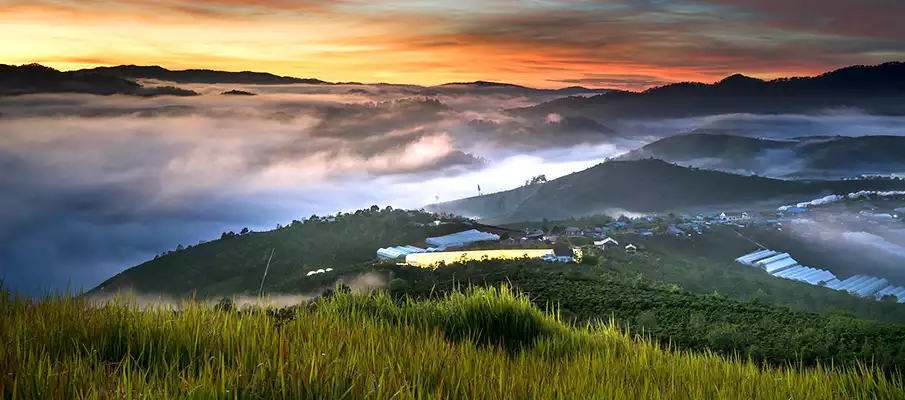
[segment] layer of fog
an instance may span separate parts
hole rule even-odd
[[[5,173],[0,176],[0,276],[6,286],[32,294],[44,289],[89,289],[110,276],[182,244],[214,239],[223,231],[266,230],[312,214],[325,215],[377,205],[409,208],[476,195],[479,184],[484,194],[514,188],[533,175],[545,174],[550,179],[576,172],[656,138],[727,119],[763,119],[741,116],[625,123],[603,122],[620,134],[616,135],[593,131],[553,129],[563,120],[554,116],[529,120],[510,116],[501,109],[544,100],[494,92],[438,94],[433,102],[381,86],[353,89],[333,85],[321,93],[307,85],[240,87],[233,85],[191,85],[208,96],[143,98],[120,96],[47,95],[0,98],[0,167]],[[822,126],[848,123],[836,116],[808,117]],[[235,89],[254,91],[258,96],[224,96],[215,93]],[[473,119],[497,125],[495,129],[475,131]],[[878,126],[900,122],[881,118],[873,121]],[[853,116],[851,121],[869,121],[869,117]],[[805,118],[778,116],[776,120]]]
[[[839,215],[834,222],[816,221],[804,216],[786,227],[787,233],[794,235],[800,240],[819,246],[824,249],[828,258],[844,260],[844,265],[831,266],[821,265],[808,265],[809,267],[832,270],[842,280],[856,274],[874,276],[887,279],[891,284],[905,286],[905,266],[902,262],[905,258],[905,230],[892,228],[881,224],[870,224],[863,218],[852,215]],[[795,258],[795,251],[789,253]]]
[[[398,102],[382,103],[356,95],[279,93],[254,96],[218,96],[139,98],[123,96],[43,95],[0,98],[0,166],[6,173],[0,175],[0,277],[8,288],[34,293],[48,289],[88,289],[114,274],[178,246],[218,238],[223,231],[266,230],[312,214],[323,215],[380,205],[415,209],[435,201],[475,195],[479,184],[485,193],[518,186],[531,176],[544,174],[552,178],[583,169],[628,148],[598,133],[577,131],[567,135],[546,133],[543,129],[505,129],[478,133],[468,127],[471,120],[480,119],[515,126],[541,127],[556,122],[520,120],[499,111],[498,95],[462,95],[450,104],[402,96]]]
[[[830,111],[817,115],[779,115],[733,114],[685,118],[650,120],[625,120],[611,123],[612,127],[652,139],[698,131],[703,132],[717,132],[772,139],[784,139],[819,136],[854,136],[877,135],[905,136],[905,116],[879,116],[867,114],[854,109]]]
[[[142,310],[181,310],[186,308],[199,306],[209,308],[215,307],[224,299],[231,300],[232,306],[240,310],[270,308],[283,308],[305,303],[318,298],[323,295],[324,291],[334,287],[329,286],[320,291],[302,294],[268,293],[258,296],[237,295],[214,298],[198,299],[177,298],[172,296],[160,294],[138,293],[131,291],[108,294],[92,294],[84,296],[86,303],[91,307],[120,306],[130,307]],[[352,276],[339,278],[332,284],[345,286],[352,293],[369,291],[386,288],[388,284],[386,275],[369,272]]]
[[[650,142],[671,136],[693,133],[705,133],[726,134],[782,141],[796,142],[805,138],[810,141],[829,140],[838,136],[905,136],[905,116],[881,116],[869,115],[853,109],[831,111],[818,115],[773,115],[733,114],[675,119],[614,121],[609,124],[621,131],[631,132],[642,140]],[[801,158],[794,150],[787,148],[764,149],[748,158],[691,157],[670,160],[679,165],[710,169],[746,175],[753,174],[781,179],[801,179],[805,178],[840,179],[863,175],[899,173],[897,164],[871,164],[870,159],[865,157],[859,165],[839,170],[816,170],[809,167],[809,160]]]

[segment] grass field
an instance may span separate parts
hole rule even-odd
[[[503,289],[476,289],[426,301],[400,301],[383,294],[337,294],[327,299],[279,312],[225,311],[184,302],[178,311],[160,308],[141,310],[125,302],[93,308],[83,299],[57,298],[28,303],[0,291],[0,395],[2,399],[37,398],[260,398],[387,398],[504,398],[585,399],[589,398],[728,399],[880,399],[905,398],[901,378],[891,379],[866,366],[840,369],[821,366],[807,369],[765,367],[713,355],[674,351],[602,324],[578,329],[561,323],[555,313],[540,312],[526,297]]]

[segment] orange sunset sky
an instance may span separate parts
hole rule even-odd
[[[869,64],[905,59],[905,25],[898,21],[905,13],[905,0],[707,0],[685,1],[649,0],[485,0],[431,1],[297,0],[0,0],[0,64],[39,63],[64,70],[119,64],[159,65],[172,69],[195,68],[260,71],[332,81],[390,82],[429,85],[454,81],[493,80],[539,87],[585,86],[636,89],[685,80],[711,82],[737,72],[764,78],[795,75],[811,75],[851,64]]]

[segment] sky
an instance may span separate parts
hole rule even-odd
[[[578,85],[635,90],[677,81],[713,82],[736,72],[764,78],[811,75],[853,64],[871,64],[905,59],[905,25],[899,22],[905,11],[905,2],[898,0],[496,0],[381,0],[0,0],[0,63],[19,64],[36,62],[64,70],[119,64],[158,65],[173,69],[206,68],[234,71],[251,70],[334,81],[384,82],[429,85],[460,81],[491,80],[548,88]]]

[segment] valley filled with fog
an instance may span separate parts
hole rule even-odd
[[[556,94],[525,94],[465,85],[426,96],[400,85],[214,85],[190,84],[179,86],[203,94],[195,97],[150,97],[45,94],[0,97],[0,230],[0,264],[5,285],[36,293],[35,281],[47,288],[89,288],[110,276],[178,246],[216,239],[223,231],[266,230],[312,214],[323,215],[377,205],[410,208],[467,197],[515,188],[541,173],[551,180],[592,166],[663,137],[700,130],[718,130],[737,135],[782,139],[807,136],[905,135],[905,117],[872,116],[849,109],[809,115],[759,115],[737,114],[678,119],[610,120],[561,116],[553,113],[537,117],[515,116],[505,110],[556,99]],[[220,95],[227,90],[247,90],[256,96]],[[849,238],[862,243],[867,236],[854,232]]]

